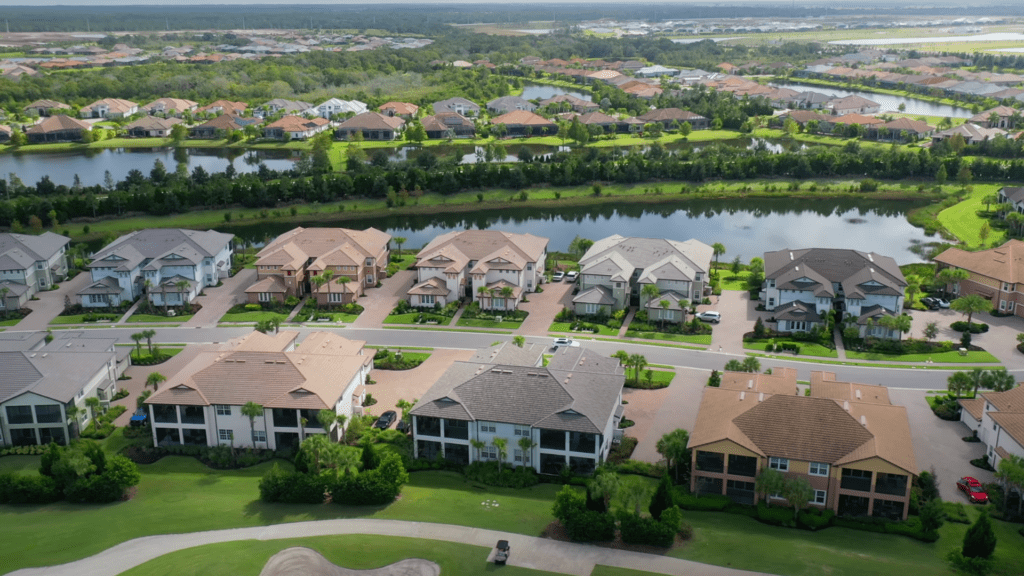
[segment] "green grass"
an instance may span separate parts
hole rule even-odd
[[[250,322],[255,323],[266,320],[278,319],[283,323],[288,315],[270,311],[248,311],[235,313],[229,312],[222,316],[218,322]]]
[[[720,278],[720,288],[724,291],[749,291],[748,282],[751,272],[747,270],[741,270],[739,273],[735,274],[728,270],[719,270]]]
[[[191,319],[194,315],[191,314],[181,315],[171,317],[159,315],[134,313],[128,320],[127,323],[183,323]]]
[[[13,326],[19,323],[23,318],[11,318],[13,319],[0,320],[0,326]]]
[[[353,322],[358,318],[359,314],[355,314],[336,312],[328,312],[325,311],[316,313],[316,317],[330,317],[332,322],[338,322],[349,323]],[[312,318],[305,323],[312,325],[314,325],[318,322]]]
[[[652,382],[656,384],[662,384],[665,386],[669,386],[677,374],[673,371],[651,370],[652,378]],[[646,369],[641,371],[641,382],[646,383]]]
[[[800,342],[792,342],[800,346],[800,356],[810,356],[830,358],[838,358],[838,352],[816,343]],[[765,351],[768,344],[765,342],[744,342],[743,348],[749,350]],[[783,352],[776,353],[785,356],[792,354],[791,352],[781,351]],[[777,341],[776,344],[782,344],[784,341]]]
[[[999,185],[974,185],[974,191],[964,200],[939,212],[937,217],[939,222],[950,232],[970,247],[981,247],[982,243],[979,233],[982,225],[988,219],[978,216],[978,212],[985,213],[986,206],[984,202],[985,197],[996,193]],[[992,229],[985,243],[988,246],[1001,244],[1004,239],[1006,230]]]
[[[590,576],[660,576],[660,573],[655,573],[618,567],[600,565],[596,565]]]
[[[894,361],[909,362],[926,362],[930,360],[934,363],[958,364],[969,363],[1000,363],[998,359],[986,351],[969,351],[963,356],[957,351],[928,354],[910,354],[898,355],[847,351],[846,354],[848,359],[863,360]]]
[[[418,558],[436,562],[445,576],[472,576],[497,571],[512,576],[541,576],[558,574],[549,572],[513,566],[500,567],[486,561],[491,548],[460,543],[402,537],[371,535],[338,535],[276,540],[247,540],[206,545],[170,553],[122,573],[122,576],[215,576],[258,575],[271,556],[282,550],[293,547],[303,547],[315,550],[336,565],[358,570],[378,568],[409,558]]]
[[[420,314],[419,312],[411,312],[413,313],[399,314],[395,314],[389,315],[384,319],[383,324],[402,324],[417,325],[416,320]],[[438,326],[445,326],[449,325],[451,321],[451,317],[439,317]]]
[[[662,347],[704,351],[708,348],[674,344],[666,342],[650,341],[637,342],[638,344],[646,346],[655,346]],[[616,339],[592,337],[594,338],[581,338],[581,340],[592,340],[597,341],[621,343],[623,341]]]
[[[400,256],[400,261],[395,263],[393,259],[391,264],[398,264],[398,270],[405,270],[415,263],[416,259],[415,255],[411,254],[404,254]]]
[[[160,353],[169,358],[178,354],[185,348],[181,347],[170,347],[160,346]],[[148,350],[148,348],[143,342],[141,359],[147,359],[151,357]],[[134,349],[130,354],[133,361],[139,360],[139,357]]]
[[[636,338],[658,340],[688,343],[710,345],[712,338],[711,334],[690,335],[676,334],[672,334],[657,332],[642,332],[633,330],[629,330],[625,333],[627,337]]]
[[[506,329],[515,330],[521,328],[522,322],[505,321],[497,322],[491,320],[468,318],[460,318],[456,325],[459,326],[470,327],[487,328]]]
[[[11,455],[9,456],[0,457],[0,474],[9,473],[31,475],[38,474],[40,463],[40,456],[30,455]]]
[[[84,320],[85,314],[62,316],[58,316],[49,323],[52,325],[89,324],[111,324],[120,319],[123,315],[123,313],[117,314],[97,313],[106,316],[112,317],[115,319],[103,322],[92,322],[86,323]]]
[[[963,370],[970,370],[976,368],[988,370],[993,367],[990,365],[972,365],[949,367],[951,366],[941,364],[937,365],[931,364],[915,365],[911,363],[903,364],[884,363],[880,362],[876,363],[870,363],[851,361],[829,360],[814,358],[786,357],[787,361],[811,363],[826,365],[859,366],[865,366],[885,368],[915,369],[928,370],[942,370],[947,371],[952,369]],[[778,356],[770,356],[766,354],[751,352],[746,352],[747,356],[778,359]]]
[[[548,329],[549,332],[559,332],[582,336],[591,336],[591,332],[572,332],[570,329],[571,323],[565,322],[554,322]],[[605,336],[617,336],[619,332],[619,329],[613,329],[603,325],[597,325],[599,329],[598,335]]]

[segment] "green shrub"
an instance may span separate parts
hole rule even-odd
[[[570,539],[577,542],[589,542],[610,541],[614,539],[616,526],[614,517],[608,513],[603,513],[590,510],[582,510],[573,513],[568,516],[563,524]]]
[[[246,304],[244,307],[245,311],[261,311],[263,307],[259,304]]]
[[[620,526],[620,531],[623,542],[629,544],[643,544],[664,547],[669,547],[674,543],[676,532],[672,527],[648,517],[640,517],[627,512],[622,512],[618,515]]]
[[[953,523],[970,524],[970,521],[967,515],[963,504],[959,502],[944,502],[943,506],[946,516],[946,520]]]
[[[685,493],[681,494],[677,493],[674,500],[676,505],[684,510],[707,511],[723,511],[733,502],[729,497],[722,495],[707,495],[699,496]]]
[[[535,485],[540,481],[534,469],[524,466],[514,467],[504,465],[499,475],[497,462],[489,462],[477,461],[465,467],[464,474],[468,480],[481,483],[485,485],[512,488],[523,488]]]
[[[300,300],[298,297],[293,295],[286,298],[284,302],[286,306],[293,307],[297,306],[299,304]]]
[[[826,527],[830,525],[835,515],[832,510],[824,509],[810,509],[799,512],[798,519],[799,524],[811,530],[817,530]]]
[[[58,489],[54,479],[47,476],[16,475],[11,473],[0,474],[0,504],[43,504],[55,502],[61,500],[63,496]]]
[[[762,501],[757,504],[756,510],[757,512],[757,519],[763,523],[780,526],[795,526],[795,521],[793,512],[791,508],[775,507],[769,507]]]
[[[663,467],[650,463],[633,460],[627,460],[622,462],[615,467],[616,471],[622,474],[631,474],[645,476],[655,478],[659,478],[666,472]]]
[[[960,332],[968,332],[972,334],[978,334],[988,332],[989,328],[989,325],[984,323],[971,323],[969,327],[967,321],[956,321],[951,324],[951,328],[955,331]]]

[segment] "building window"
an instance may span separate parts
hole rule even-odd
[[[216,405],[216,414],[219,416],[230,416],[232,412],[230,405]]]
[[[271,294],[269,293],[264,292],[258,294],[258,301],[261,302],[267,302],[271,301]]]
[[[366,277],[366,284],[369,285],[373,285],[374,283],[374,277],[371,275],[370,275]]]
[[[514,436],[531,437],[531,428],[528,426],[514,425]]]
[[[480,449],[481,459],[484,460],[498,460],[498,451],[497,447],[492,445],[488,445]]]
[[[261,442],[265,443],[267,440],[266,431],[256,430],[253,433],[253,439],[254,443]]]
[[[600,308],[599,304],[586,303],[585,306],[585,313],[590,314],[597,314]]]
[[[789,460],[785,458],[769,457],[769,468],[777,470],[781,472],[787,472],[789,468]]]
[[[496,426],[494,423],[482,422],[480,424],[480,432],[491,433],[496,433]]]
[[[343,301],[344,293],[335,293],[333,292],[329,294],[328,301],[332,303],[339,303]]]
[[[525,465],[530,465],[530,451],[525,452],[520,449],[514,449],[514,462]]]
[[[436,296],[432,295],[421,295],[420,300],[421,304],[427,304],[431,305],[435,304],[436,300]]]
[[[1002,286],[1002,291],[1007,292],[1011,292],[1013,289],[1013,285],[1010,283],[1006,283],[1004,282]]]
[[[365,266],[368,267],[372,267],[374,262],[372,258],[367,258],[365,261]]]
[[[811,462],[809,466],[809,474],[815,476],[828,476],[829,472],[830,465],[826,463],[815,462]]]
[[[94,295],[89,295],[89,299],[90,303],[97,304],[103,303],[104,304],[108,302],[107,295],[97,294],[92,294]]]
[[[231,430],[227,429],[218,429],[218,436],[220,441],[231,441],[233,436]]]
[[[827,495],[827,491],[823,490],[814,490],[814,497],[811,503],[822,505],[826,504]]]

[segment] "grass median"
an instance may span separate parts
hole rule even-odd
[[[838,354],[836,350],[828,348],[819,344],[807,342],[787,342],[785,343],[792,343],[800,346],[800,356],[808,356],[828,358],[838,358]],[[768,342],[744,342],[743,349],[765,352]],[[784,357],[789,352],[780,352],[779,355]],[[783,341],[777,341],[775,345],[781,345]]]

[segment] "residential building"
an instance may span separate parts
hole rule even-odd
[[[755,478],[765,467],[779,471],[786,479],[797,478],[808,481],[815,493],[808,506],[833,510],[839,515],[880,517],[901,520],[907,519],[913,478],[918,474],[906,408],[889,404],[885,387],[838,382],[832,373],[812,372],[809,397],[797,393],[797,370],[783,369],[775,375],[724,372],[720,388],[706,386],[689,443],[692,453],[691,491],[697,494],[724,495],[741,504],[755,504],[761,499],[755,488]],[[768,494],[768,500],[785,502],[780,494]]]
[[[59,112],[63,110],[71,110],[71,106],[57,101],[46,99],[34,101],[23,108],[25,115],[35,115],[44,117],[53,115],[55,111]]]
[[[638,69],[634,72],[634,76],[645,78],[658,78],[664,76],[673,77],[679,74],[679,69],[670,68],[659,65],[653,65],[651,66],[646,66]]]
[[[1019,110],[1008,106],[997,106],[997,107],[981,112],[970,118],[968,122],[980,125],[989,128],[994,128],[1013,129],[1021,120],[1021,115]]]
[[[89,265],[92,283],[78,293],[81,305],[85,307],[108,307],[134,300],[144,293],[154,305],[181,306],[188,303],[206,287],[214,286],[229,275],[233,251],[232,242],[234,235],[212,231],[201,231],[182,229],[146,229],[123,235],[92,255],[92,261]]]
[[[223,113],[208,121],[190,129],[190,136],[193,138],[226,138],[231,131],[242,130],[247,126],[258,125],[262,120],[255,117],[243,117],[228,113]]]
[[[796,250],[785,249],[764,254],[765,278],[760,297],[768,311],[776,311],[780,331],[808,331],[824,320],[827,313],[832,309],[856,319],[862,338],[868,336],[897,339],[901,336],[900,332],[875,325],[880,316],[894,316],[902,314],[906,281],[896,262],[891,257],[845,249],[812,248]]]
[[[236,116],[241,116],[248,108],[248,104],[241,102],[234,102],[226,100],[217,100],[207,105],[198,108],[196,112],[211,114],[228,114]]]
[[[878,140],[887,141],[911,142],[920,139],[929,138],[935,129],[923,121],[913,120],[906,118],[898,118],[891,121],[876,125],[871,127],[872,132]]]
[[[491,126],[505,126],[504,136],[523,136],[530,135],[534,136],[553,135],[557,133],[558,127],[554,122],[535,113],[524,110],[517,110],[494,117],[490,120]]]
[[[1024,386],[1019,385],[1005,392],[980,391],[974,399],[962,399],[958,401],[961,406],[961,420],[985,446],[987,459],[993,468],[997,468],[1000,461],[1012,455],[1024,458]]]
[[[181,119],[174,117],[170,117],[164,118],[156,116],[145,116],[128,124],[125,128],[129,137],[169,137],[174,126],[181,123]]]
[[[113,98],[104,98],[84,107],[80,111],[80,117],[85,118],[125,118],[136,114],[139,110],[138,104],[128,100]]]
[[[450,232],[437,237],[421,250],[416,257],[417,283],[408,292],[410,304],[414,306],[427,307],[459,300],[469,296],[484,309],[515,310],[525,294],[536,291],[544,276],[549,239],[528,234],[518,234],[492,230],[467,230],[459,232]]]
[[[965,270],[970,274],[969,278],[950,286],[952,293],[958,296],[970,294],[976,294],[990,301],[994,310],[1004,313],[1024,317],[1024,241],[1012,239],[1000,246],[976,252],[968,252],[958,248],[950,248],[933,258],[938,265],[937,272],[947,267]]]
[[[453,112],[465,116],[477,116],[480,112],[480,106],[473,102],[464,98],[458,97],[447,99],[433,103],[432,107],[435,114],[446,112]]]
[[[414,457],[427,459],[442,458],[460,464],[501,459],[512,466],[528,466],[543,474],[559,474],[566,467],[578,474],[590,474],[606,459],[613,443],[619,438],[618,425],[623,416],[622,389],[625,380],[624,371],[617,359],[607,358],[583,347],[562,347],[550,360],[547,366],[541,366],[544,349],[535,345],[515,351],[499,345],[482,351],[469,361],[454,363],[423,396],[411,411]],[[503,438],[507,444],[503,454],[494,443]],[[485,446],[478,450],[471,447],[473,442],[482,442]]]
[[[374,228],[359,231],[337,228],[306,228],[298,227],[277,237],[256,254],[257,282],[245,290],[249,303],[270,302],[282,302],[288,297],[314,293],[320,305],[348,303],[365,294],[365,290],[387,276],[390,235]],[[330,271],[331,281],[319,287],[311,279]],[[342,283],[338,281],[345,276],[352,282]]]
[[[841,116],[854,113],[865,115],[874,114],[880,111],[881,105],[875,102],[859,96],[854,95],[845,97],[836,98],[829,101],[824,105],[834,116]]]
[[[330,119],[336,116],[348,114],[361,114],[367,112],[367,105],[363,102],[356,100],[347,101],[336,98],[332,98],[320,104],[315,108],[316,112],[320,117]]]
[[[667,108],[653,110],[637,117],[637,119],[645,123],[657,122],[662,124],[666,130],[675,128],[676,124],[680,126],[684,123],[689,122],[692,128],[697,130],[709,128],[710,124],[707,118],[682,109],[674,108]]]
[[[993,139],[997,136],[1006,136],[1005,130],[997,128],[988,128],[972,123],[968,122],[958,126],[934,133],[932,137],[933,144],[951,138],[957,134],[961,135],[967,145],[979,144],[985,141]]]
[[[1000,204],[1010,204],[1013,211],[1024,214],[1024,187],[1001,187],[998,192],[998,199]]]
[[[373,365],[373,353],[364,349],[365,341],[353,341],[328,332],[312,332],[296,347],[297,331],[284,331],[271,335],[253,331],[228,351],[204,351],[174,375],[154,394],[146,400],[152,424],[154,446],[180,445],[225,446],[276,450],[296,447],[309,435],[326,433],[318,418],[320,410],[329,410],[336,416],[352,417],[362,415],[366,380]],[[251,418],[242,413],[243,406],[251,402],[261,406],[261,414]],[[336,422],[330,428],[330,437],[336,441],[343,432]]]
[[[4,125],[0,125],[0,142],[7,142],[11,139],[13,132],[10,126]]]
[[[473,138],[475,135],[475,126],[472,120],[454,112],[443,112],[438,114],[422,117],[421,124],[425,131],[428,138],[433,139],[460,138]]]
[[[0,350],[0,446],[44,445],[53,442],[64,444],[77,436],[79,432],[94,416],[86,403],[87,398],[98,397],[104,409],[117,391],[117,381],[129,363],[130,348],[115,348],[116,339],[81,337],[69,333],[59,334],[49,343],[32,339],[6,340]]]
[[[679,322],[686,318],[681,304],[684,300],[692,305],[701,302],[706,290],[713,252],[712,247],[693,239],[683,242],[673,240],[631,237],[614,235],[595,242],[580,260],[580,291],[573,299],[573,308],[579,314],[606,314],[633,306],[650,307],[651,319]],[[642,295],[643,285],[655,285],[659,290],[659,298],[650,299]],[[662,300],[670,301],[670,309],[666,310],[661,305]]]
[[[290,100],[280,98],[276,98],[269,101],[262,106],[260,110],[265,115],[275,115],[280,113],[289,114],[306,114],[309,110],[313,108],[313,105],[307,102]]]
[[[284,139],[287,134],[288,139],[305,140],[331,128],[331,122],[323,117],[309,118],[299,116],[287,115],[272,123],[264,126],[263,131],[264,137],[278,139]]]
[[[419,106],[410,103],[402,102],[388,102],[378,107],[378,110],[382,113],[389,116],[398,116],[408,120],[417,117]]]
[[[140,110],[148,114],[156,114],[166,116],[180,117],[186,112],[194,112],[198,109],[198,104],[191,100],[175,98],[160,98],[141,107]]]
[[[497,114],[503,114],[517,110],[535,111],[538,106],[529,101],[517,96],[503,96],[492,100],[487,103],[487,109],[490,113]]]
[[[71,239],[48,231],[38,236],[10,233],[0,233],[0,294],[6,289],[6,297],[0,299],[0,309],[19,309],[39,291],[49,289],[52,285],[66,277],[68,270],[66,252]]]
[[[27,129],[25,133],[30,143],[73,141],[81,140],[83,131],[92,130],[92,124],[63,115],[47,116],[44,120]]]
[[[405,125],[404,119],[370,111],[359,114],[342,122],[335,132],[337,138],[345,140],[349,139],[360,132],[365,140],[394,140],[399,137]]]

